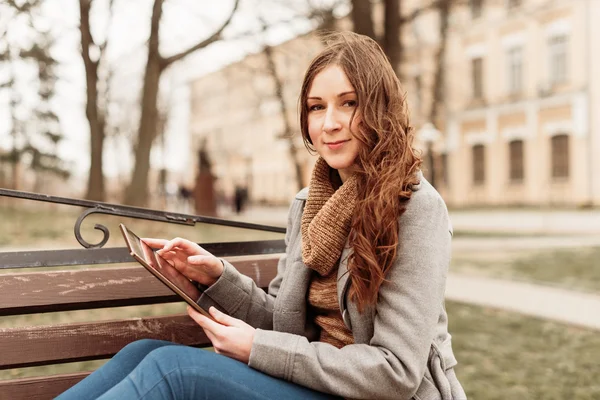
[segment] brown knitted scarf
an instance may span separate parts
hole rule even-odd
[[[357,184],[355,176],[351,176],[339,189],[335,190],[330,179],[331,170],[323,158],[318,158],[311,180],[309,194],[304,210],[301,224],[303,260],[307,266],[318,273],[312,277],[307,300],[315,312],[315,323],[321,327],[320,341],[328,343],[340,348],[353,342],[352,332],[344,325],[337,300],[337,265],[350,231],[351,221],[357,198]]]
[[[349,234],[351,226],[351,222],[357,199],[357,183],[356,176],[351,176],[336,192],[330,180],[330,168],[323,158],[318,158],[312,175],[308,197],[304,210],[301,223],[302,245],[302,254],[304,263],[322,276],[327,275],[337,264]]]

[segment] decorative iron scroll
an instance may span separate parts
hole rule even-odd
[[[84,248],[102,248],[107,242],[110,236],[109,228],[100,224],[95,224],[94,228],[103,232],[103,237],[101,241],[95,244],[85,241],[81,235],[81,226],[85,218],[91,214],[98,213],[131,218],[149,220],[193,226],[197,223],[202,223],[239,228],[280,233],[285,233],[286,228],[259,224],[234,221],[211,217],[168,212],[139,207],[122,205],[61,197],[7,189],[0,189],[0,196],[32,200],[88,208],[77,219],[74,226],[74,233],[77,240]]]

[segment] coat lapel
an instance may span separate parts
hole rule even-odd
[[[338,300],[343,320],[346,326],[352,331],[355,343],[368,343],[373,335],[373,329],[374,307],[368,307],[363,313],[359,313],[356,304],[347,300],[349,286],[351,282],[348,271],[348,258],[351,254],[352,250],[347,243],[342,253],[338,270],[337,283],[337,288]]]
[[[348,271],[348,259],[352,251],[352,249],[348,245],[347,241],[340,258],[337,277],[337,291],[339,306],[342,314],[346,308],[346,304],[345,298],[347,291],[348,287],[350,283]]]

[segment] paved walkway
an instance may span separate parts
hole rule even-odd
[[[455,229],[465,231],[540,233],[565,235],[566,234],[595,234],[600,235],[600,210],[563,210],[559,209],[527,210],[518,209],[506,210],[492,209],[488,210],[450,210],[450,216]]]
[[[471,237],[457,236],[452,239],[452,246],[454,254],[473,252],[475,249],[478,253],[483,252],[506,251],[539,250],[561,248],[600,247],[600,234],[594,235],[554,236],[520,237],[519,236],[511,237]]]
[[[501,210],[492,209],[488,210],[450,210],[450,217],[455,230],[457,231],[519,233],[540,233],[562,235],[600,235],[600,210],[524,210],[518,209],[510,210]],[[242,220],[266,224],[279,225],[285,225],[288,208],[283,206],[275,207],[253,206],[243,211],[239,216],[233,213],[231,209],[223,207],[219,211],[224,218]]]
[[[455,301],[498,308],[528,315],[580,326],[593,329],[600,330],[600,296],[588,293],[577,292],[556,288],[521,282],[495,279],[451,273],[447,281],[446,298]]]

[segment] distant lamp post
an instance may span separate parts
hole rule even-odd
[[[433,151],[433,144],[441,137],[441,133],[431,122],[427,122],[418,130],[417,134],[419,139],[426,144],[427,150],[427,158],[430,170],[429,182],[435,187],[435,171]]]

